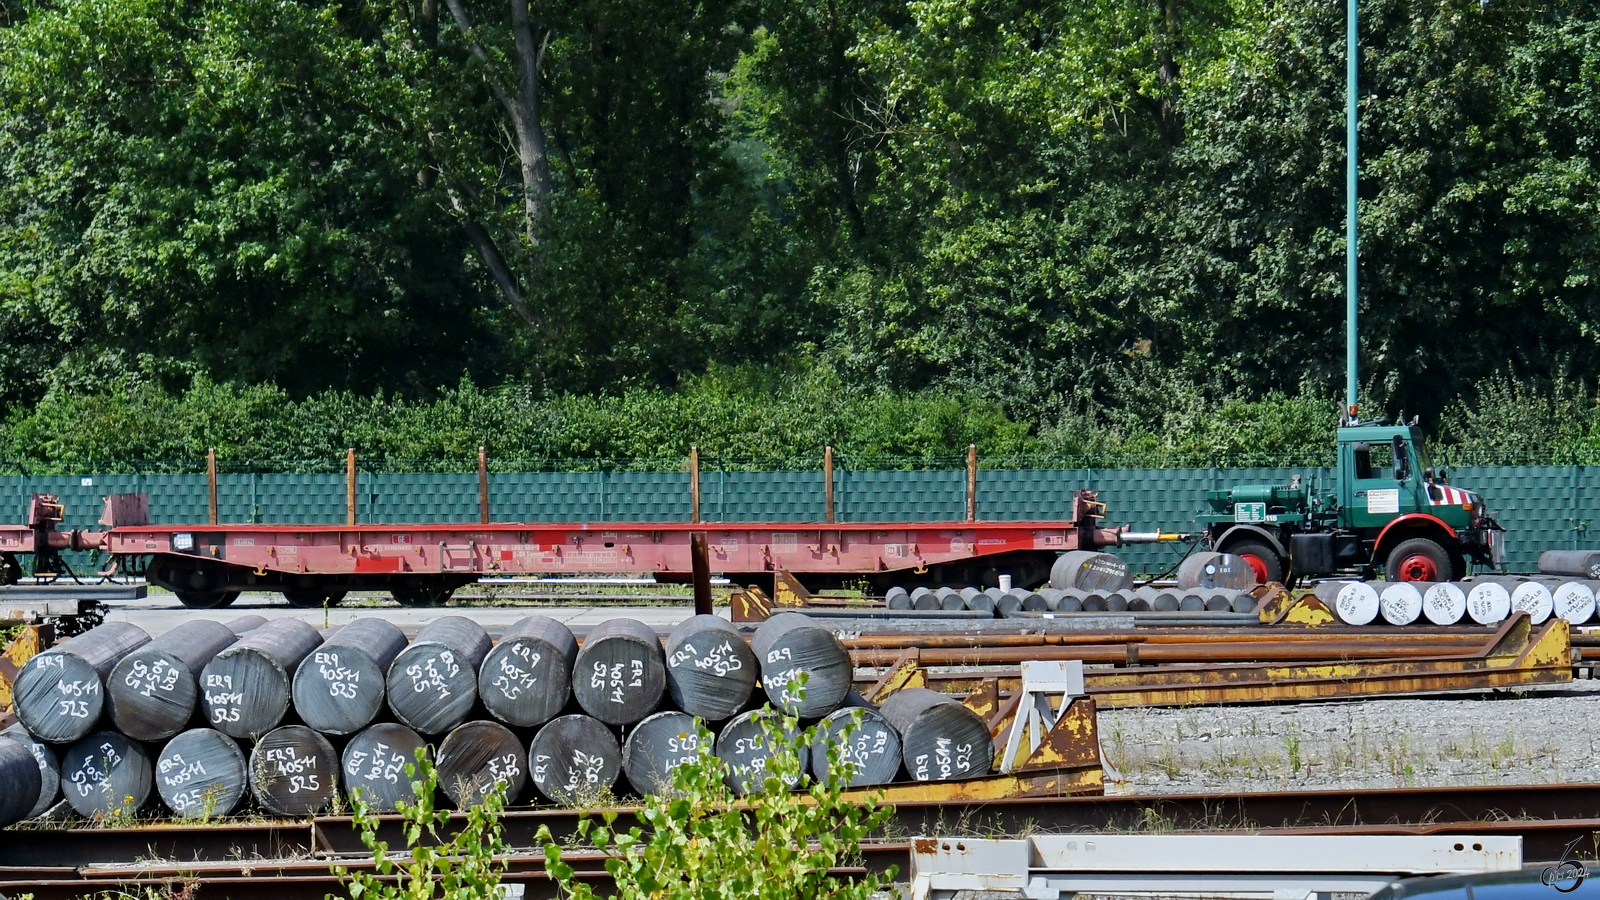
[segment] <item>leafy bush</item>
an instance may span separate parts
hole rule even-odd
[[[405,767],[418,801],[398,804],[406,843],[404,855],[391,855],[388,844],[377,837],[380,819],[362,799],[358,790],[353,797],[354,822],[375,863],[375,872],[353,871],[335,863],[330,869],[344,884],[351,900],[434,900],[489,900],[500,896],[499,885],[507,866],[504,856],[508,850],[500,819],[505,803],[501,790],[492,788],[467,810],[465,826],[445,840],[441,830],[448,824],[452,814],[435,806],[439,778],[425,748],[419,748],[416,764]],[[385,880],[394,876],[394,884]]]
[[[696,759],[674,770],[672,794],[647,798],[638,818],[644,824],[619,833],[612,813],[603,814],[600,825],[588,817],[580,821],[576,837],[605,855],[605,867],[617,886],[617,900],[707,900],[711,898],[868,900],[891,883],[894,873],[844,881],[828,874],[831,868],[851,863],[862,841],[886,821],[891,811],[870,797],[864,800],[843,797],[851,765],[841,751],[848,740],[847,732],[827,740],[829,778],[803,792],[792,792],[788,785],[801,774],[800,750],[816,739],[816,727],[808,728],[793,742],[783,736],[797,732],[795,720],[773,715],[769,704],[762,722],[765,744],[774,751],[758,788],[740,802],[728,788],[728,767],[712,753],[712,735],[700,727]],[[571,900],[594,900],[593,887],[580,879],[546,826],[538,833],[545,846],[547,871]]]

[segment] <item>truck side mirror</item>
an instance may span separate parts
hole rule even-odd
[[[1409,475],[1409,458],[1407,452],[1407,444],[1401,436],[1395,435],[1392,440],[1393,471],[1395,480],[1403,482]]]

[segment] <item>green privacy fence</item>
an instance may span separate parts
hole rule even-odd
[[[1136,530],[1190,530],[1207,490],[1236,484],[1285,482],[1293,475],[1327,479],[1328,468],[979,469],[976,502],[980,521],[1052,520],[1069,517],[1074,489],[1095,488],[1108,506],[1108,524],[1129,524]],[[489,475],[491,518],[498,522],[609,522],[686,521],[690,518],[690,477],[687,472],[595,472],[496,472]],[[1509,533],[1508,562],[1514,571],[1532,571],[1540,550],[1600,545],[1600,535],[1588,535],[1591,525],[1600,530],[1600,466],[1459,466],[1452,471],[1452,484],[1480,491]],[[207,477],[192,474],[0,476],[0,510],[14,510],[5,520],[20,521],[30,493],[52,493],[66,501],[68,527],[93,527],[105,494],[148,492],[154,523],[198,523],[207,520]],[[958,470],[834,471],[835,514],[840,522],[954,521],[966,516],[966,472]],[[219,520],[225,523],[344,523],[347,486],[343,474],[228,474],[218,475]],[[826,513],[822,471],[722,471],[701,472],[702,517],[705,522],[821,521]],[[476,474],[360,472],[357,476],[357,516],[368,523],[475,522],[479,517]],[[1148,572],[1175,562],[1181,550],[1173,546],[1128,547],[1123,554]]]

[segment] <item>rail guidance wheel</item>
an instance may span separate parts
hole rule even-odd
[[[292,606],[298,608],[320,608],[325,605],[329,607],[337,606],[348,592],[342,591],[300,590],[287,590],[282,593],[286,601]]]
[[[391,590],[391,595],[401,605],[407,607],[414,607],[433,608],[445,606],[453,593],[453,588],[444,588],[424,586],[411,588],[395,588]]]
[[[174,591],[175,596],[186,608],[195,609],[211,609],[229,605],[238,595],[237,591],[231,594],[225,591]]]
[[[1261,541],[1253,540],[1246,540],[1227,544],[1223,552],[1243,559],[1253,570],[1259,584],[1274,582],[1282,583],[1285,575],[1283,561],[1271,547]]]
[[[1410,538],[1397,545],[1386,560],[1385,574],[1388,581],[1430,582],[1453,581],[1458,577],[1449,552],[1437,542],[1428,538]]]

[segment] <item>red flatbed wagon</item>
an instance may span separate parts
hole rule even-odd
[[[29,525],[0,527],[0,554],[14,562],[16,554],[97,548],[110,556],[109,572],[146,575],[150,583],[172,590],[188,607],[207,608],[228,604],[242,591],[280,591],[297,607],[337,603],[349,590],[388,591],[404,605],[441,605],[455,589],[484,577],[562,574],[650,574],[664,581],[687,581],[693,572],[691,539],[704,534],[711,568],[742,584],[770,584],[776,570],[788,570],[813,589],[863,581],[880,588],[890,585],[996,583],[999,574],[1009,574],[1019,587],[1042,584],[1059,553],[1153,540],[1156,536],[1099,526],[1105,510],[1092,491],[1075,491],[1071,520],[1038,522],[794,523],[358,524],[354,525],[260,524],[150,524],[144,495],[117,495],[106,499],[105,531],[58,531],[60,502],[41,495],[31,507]]]

